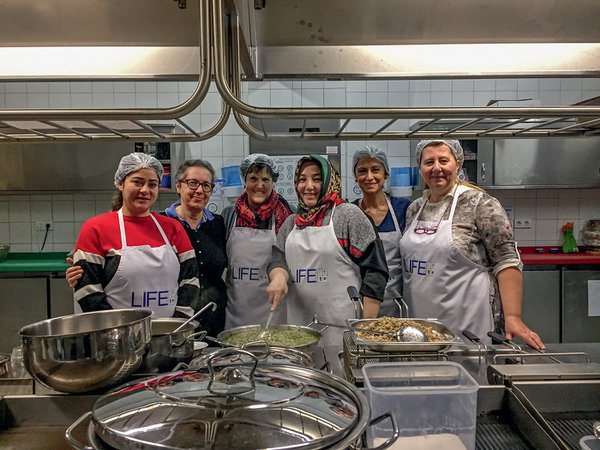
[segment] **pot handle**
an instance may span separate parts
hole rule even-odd
[[[193,333],[181,341],[177,341],[172,343],[172,347],[180,347],[185,344],[189,342],[191,340],[201,340],[205,338],[207,333],[206,331],[201,331]]]
[[[392,428],[392,436],[386,441],[380,445],[376,447],[361,447],[361,450],[383,450],[389,447],[396,442],[399,436],[399,430],[395,416],[392,412],[387,412],[378,417],[371,420],[368,425],[369,427],[375,425],[380,422],[384,420],[389,418],[391,422]],[[366,439],[363,433],[363,441]]]
[[[88,412],[84,414],[66,429],[65,433],[65,437],[67,441],[71,444],[71,446],[79,450],[94,450],[93,447],[84,444],[78,441],[72,434],[75,429],[83,422],[92,416],[92,412]]]

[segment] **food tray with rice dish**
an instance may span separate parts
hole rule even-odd
[[[463,341],[444,325],[438,321],[414,318],[402,318],[383,317],[376,319],[350,319],[346,321],[352,333],[352,337],[357,345],[370,350],[382,352],[401,352],[440,351],[448,349],[450,346],[463,343]],[[414,327],[422,331],[427,339],[425,342],[408,342],[398,341],[394,335],[402,328],[407,326]],[[370,330],[382,334],[369,333]]]

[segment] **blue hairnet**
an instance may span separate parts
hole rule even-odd
[[[372,158],[378,160],[384,167],[386,175],[390,176],[390,170],[388,162],[386,153],[382,150],[376,147],[365,146],[365,147],[361,149],[356,151],[353,156],[352,167],[353,165],[353,174],[355,173],[356,167],[359,161],[364,158]]]
[[[462,166],[464,159],[464,152],[462,147],[458,140],[450,140],[435,139],[431,140],[423,140],[419,141],[416,147],[416,159],[420,164],[422,153],[424,148],[432,144],[444,144],[448,146],[461,166]]]
[[[245,180],[247,174],[251,167],[258,165],[263,165],[269,168],[270,175],[272,176],[273,182],[276,182],[279,176],[275,163],[271,157],[265,154],[261,153],[255,153],[247,156],[242,159],[240,166],[240,173],[242,180]]]
[[[120,183],[124,180],[127,175],[138,170],[146,168],[153,169],[157,174],[160,182],[163,175],[163,165],[154,157],[144,153],[135,152],[130,154],[123,156],[120,161],[114,177],[114,185],[118,188]]]

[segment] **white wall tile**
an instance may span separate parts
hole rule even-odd
[[[52,207],[52,203],[47,199],[44,201],[31,201],[31,223],[40,222],[53,222]]]
[[[83,222],[96,215],[95,207],[95,203],[90,201],[81,201],[77,200],[73,202],[73,210],[74,208],[73,219],[76,221]]]
[[[302,107],[320,107],[324,106],[324,89],[305,89],[303,86],[302,93]]]
[[[579,91],[583,88],[583,83],[581,78],[564,78],[560,79],[560,89],[563,91]]]
[[[473,92],[471,91],[459,92],[461,91],[454,91],[452,94],[452,106],[473,106],[474,99]]]
[[[388,95],[386,92],[367,92],[367,107],[387,107]]]
[[[452,92],[433,92],[432,90],[431,97],[431,105],[437,107],[448,106],[452,106]]]
[[[141,108],[157,108],[157,96],[156,92],[135,92],[135,103],[136,107]]]
[[[223,152],[223,141],[222,136],[218,135],[208,140],[202,142],[202,153],[204,158],[222,156]]]
[[[70,222],[55,222],[54,226],[53,235],[53,243],[73,243],[75,240],[74,228],[74,224],[71,220]]]
[[[452,91],[455,92],[473,92],[474,90],[474,81],[471,79],[458,79],[456,80],[452,80]]]
[[[11,223],[20,222],[31,222],[31,205],[28,197],[20,198],[17,196],[12,196],[9,200],[9,220]]]
[[[431,92],[410,92],[410,106],[418,107],[419,106],[431,106]]]
[[[335,89],[324,89],[324,103],[326,107],[346,107],[346,90],[342,88],[337,88]]]
[[[407,92],[388,92],[388,107],[408,107],[410,104],[410,94]]]
[[[74,204],[72,200],[68,201],[64,201],[52,200],[52,208],[53,218],[54,222],[72,222],[74,219]]]
[[[14,244],[24,244],[31,243],[32,234],[31,233],[31,225],[30,221],[20,222],[13,221],[9,225],[9,237],[11,246]]]
[[[155,81],[136,81],[135,83],[134,81],[135,87],[135,92],[138,93],[152,93],[156,94],[157,90],[157,82]]]
[[[579,198],[557,198],[557,219],[566,221],[578,219],[580,214]]]
[[[545,241],[554,243],[558,243],[562,235],[560,232],[560,226],[557,219],[549,219],[541,220],[537,219],[535,225],[536,233],[535,237],[537,241]]]
[[[5,88],[5,92],[8,93],[23,93],[23,94],[27,93],[27,84],[24,82],[8,82],[4,84]]]
[[[496,82],[496,90],[497,92],[506,91],[517,91],[518,89],[518,81],[519,80],[515,79],[505,78],[507,79],[497,79]]]
[[[71,93],[71,107],[76,108],[92,108],[92,93]]]
[[[9,203],[6,201],[0,201],[0,222],[8,222],[9,220]]]
[[[451,92],[452,90],[453,81],[451,80],[445,80],[441,79],[443,80],[431,80],[431,92]]]
[[[135,83],[132,81],[117,81],[115,82],[114,83],[114,92],[117,93],[135,93]]]
[[[538,198],[536,206],[536,214],[535,216],[536,220],[551,219],[556,219],[557,215],[557,198]]]
[[[347,92],[366,92],[367,90],[366,85],[366,81],[364,80],[351,80],[346,83],[346,86]]]
[[[115,107],[120,108],[135,107],[135,93],[115,93],[114,97]]]
[[[542,106],[558,106],[562,103],[560,98],[561,92],[559,91],[540,91],[540,102]]]
[[[178,92],[157,92],[157,101],[158,107],[162,108],[167,107],[177,106],[179,103]]]
[[[4,94],[5,102],[5,106],[8,108],[21,108],[27,106],[27,94],[23,93],[8,93],[8,92]]]
[[[270,96],[271,94],[271,107],[279,108],[280,107],[291,107],[292,103],[292,92],[288,90],[272,90]]]
[[[43,93],[47,94],[49,91],[49,83],[47,82],[27,82],[26,85],[26,91],[28,94],[37,93]]]
[[[71,82],[70,83],[70,89],[72,94],[75,93],[91,93],[92,91],[92,83],[88,81],[73,81]]]
[[[7,244],[11,243],[10,242],[10,236],[9,232],[10,224],[7,222],[3,223],[0,223],[0,243]]]
[[[562,90],[560,96],[560,104],[563,105],[572,105],[583,100],[583,96],[581,92],[582,91],[566,91]]]
[[[358,93],[360,92],[348,92],[346,98],[347,96],[347,106],[350,107],[362,107],[366,106],[367,96],[368,95],[364,92]]]
[[[71,106],[71,101],[70,94],[54,93],[49,93],[49,108],[67,108]]]
[[[201,113],[212,114],[219,114],[222,110],[222,101],[220,95],[215,93],[208,93],[204,99],[200,107]]]
[[[371,93],[372,92],[387,93],[388,89],[388,84],[387,80],[368,80],[367,82],[366,89],[367,87],[367,92]]]
[[[597,197],[593,199],[591,198],[580,198],[580,219],[596,219],[600,218],[600,202]]]
[[[27,106],[30,108],[49,108],[49,97],[48,93],[27,93]]]
[[[538,91],[540,88],[540,80],[536,78],[523,78],[517,80],[517,87],[518,91]]]
[[[241,157],[243,151],[244,141],[244,136],[223,136],[223,155],[232,156],[236,156],[236,155]]]
[[[409,88],[411,92],[430,92],[431,90],[431,81],[429,80],[410,80],[409,83]]]
[[[487,106],[490,100],[494,100],[496,95],[495,96],[495,91],[476,91],[474,92],[473,101],[473,106]]]
[[[178,82],[174,81],[163,81],[157,83],[157,92],[160,93],[178,93],[179,91],[179,87]]]
[[[495,91],[496,89],[496,80],[494,79],[475,79],[474,82],[474,91]]]
[[[542,78],[539,82],[539,89],[542,90],[556,91],[560,90],[561,86],[561,80],[558,78]]]
[[[582,81],[582,89],[585,90],[600,90],[600,78],[584,78]]]
[[[266,107],[270,106],[271,102],[270,97],[272,91],[265,89],[257,90],[249,91],[248,96],[248,103],[255,106]]]
[[[111,93],[96,93],[92,94],[92,104],[93,108],[114,108],[114,95],[111,91]]]
[[[409,92],[410,90],[410,84],[409,80],[389,80],[388,83],[388,91],[391,92]]]

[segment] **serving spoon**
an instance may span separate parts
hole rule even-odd
[[[212,311],[214,312],[215,311],[217,306],[215,302],[210,302],[188,319],[175,329],[173,332],[177,332],[181,330],[183,328],[189,323],[196,318],[201,314],[207,309],[212,306]]]

